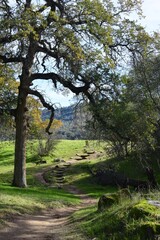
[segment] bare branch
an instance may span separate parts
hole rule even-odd
[[[60,57],[66,57],[66,53],[60,53],[55,49],[49,50],[51,49],[48,49],[43,43],[43,47],[39,46],[37,46],[37,52],[41,52],[46,54],[51,57],[57,59]]]
[[[10,57],[8,58],[4,55],[0,55],[0,61],[1,59],[3,63],[10,63],[15,62],[13,63],[18,63],[23,61],[23,58],[21,56],[15,57]]]
[[[27,90],[28,94],[34,95],[34,96],[38,97],[44,107],[51,111],[51,113],[48,125],[46,128],[46,131],[49,135],[53,133],[49,131],[54,119],[54,112],[55,110],[53,106],[47,103],[41,93],[40,93],[36,90],[29,89]]]
[[[51,79],[56,86],[56,82],[59,82],[60,83],[65,87],[69,89],[74,93],[77,95],[81,94],[79,93],[84,93],[84,95],[86,91],[87,92],[90,86],[90,82],[88,82],[86,81],[85,85],[78,87],[75,86],[71,81],[67,80],[66,80],[62,77],[55,73],[39,73],[35,74],[32,74],[30,78],[31,83],[33,80],[40,79],[44,79],[48,80]]]

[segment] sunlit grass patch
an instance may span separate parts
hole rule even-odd
[[[38,211],[36,210],[40,210],[48,208],[54,208],[61,207],[65,205],[75,205],[80,203],[80,202],[79,198],[70,193],[66,192],[62,189],[58,189],[42,188],[38,187],[21,189],[13,187],[6,185],[0,185],[0,216],[7,213],[7,214],[12,213],[10,214],[17,213],[32,213]]]
[[[156,239],[153,237],[160,234],[160,222],[159,224],[160,209],[153,206],[148,203],[149,202],[137,193],[135,193],[133,199],[123,199],[118,204],[114,204],[102,211],[98,211],[97,206],[92,206],[88,208],[78,211],[73,214],[73,221],[75,221],[83,233],[85,233],[91,239],[95,238],[99,240],[114,240],[112,239],[119,240],[123,239],[130,240],[137,240]],[[157,198],[156,193],[155,194],[155,198]]]

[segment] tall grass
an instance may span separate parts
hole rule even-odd
[[[54,159],[58,158],[67,161],[78,153],[83,153],[86,143],[82,140],[70,141],[72,140],[63,140],[56,143],[54,151],[48,156],[43,157],[48,162],[44,165],[36,165],[37,157],[36,151],[35,151],[37,142],[28,142],[27,147],[27,179],[29,187],[25,189],[21,189],[10,186],[12,181],[13,173],[14,149],[14,142],[1,142],[0,149],[0,223],[9,214],[21,214],[26,212],[31,213],[41,210],[40,209],[60,207],[64,205],[78,204],[81,200],[72,194],[68,193],[62,189],[52,188],[46,187],[35,178],[35,173],[46,169],[55,165]],[[145,232],[148,228],[156,232],[154,234],[160,234],[160,225],[159,220],[160,212],[159,208],[151,208],[146,201],[147,198],[159,200],[160,196],[159,191],[158,191],[145,196],[135,193],[132,200],[126,199],[122,199],[119,204],[115,204],[102,212],[97,211],[97,206],[91,206],[86,209],[80,210],[73,215],[73,219],[80,227],[82,232],[86,234],[90,239],[105,240],[119,240],[123,239],[132,240],[144,240],[149,239]],[[132,159],[121,160],[117,162],[117,159],[108,159],[107,156],[101,156],[97,158],[79,161],[73,165],[71,165],[66,173],[66,184],[73,184],[75,185],[89,195],[98,199],[103,194],[110,192],[114,192],[118,189],[108,186],[102,186],[98,185],[90,173],[89,168],[105,167],[109,164],[112,164],[116,166],[116,170],[123,172],[130,177],[134,177],[136,172],[136,178],[144,178],[144,172],[136,162]],[[91,149],[95,148],[101,151],[103,147],[95,145],[95,141],[88,147]],[[140,216],[135,214],[134,211],[137,211]]]
[[[137,193],[135,193],[132,200],[124,198],[122,198],[120,204],[115,204],[105,209],[101,212],[97,210],[97,206],[92,206],[88,208],[78,211],[73,214],[73,221],[76,222],[81,231],[89,237],[89,239],[104,240],[123,240],[121,239],[130,240],[146,240],[157,239],[155,235],[159,236],[160,232],[160,222],[159,224],[160,209],[150,205],[144,197]],[[154,192],[154,198],[158,199],[159,193]]]
[[[35,174],[36,172],[41,171],[47,167],[54,165],[54,159],[58,158],[67,160],[78,152],[82,151],[86,141],[72,141],[62,140],[64,141],[59,141],[51,155],[46,157],[47,164],[43,165],[35,165],[37,155],[35,151],[37,142],[28,142],[27,147],[27,165],[26,163],[27,171],[27,176],[28,188],[22,189],[11,187],[12,180],[13,176],[14,154],[14,142],[0,142],[0,198],[0,218],[9,214],[13,213],[34,212],[38,210],[36,209],[41,209],[53,207],[59,207],[65,205],[77,204],[81,201],[77,197],[72,194],[70,194],[62,189],[52,188],[46,187],[36,179]]]

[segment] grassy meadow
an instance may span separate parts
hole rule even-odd
[[[73,156],[78,152],[82,152],[86,141],[68,141],[64,140],[58,142],[55,147],[54,152],[49,156],[43,158],[48,162],[43,165],[36,165],[35,163],[38,157],[36,153],[36,142],[28,142],[27,147],[27,162],[26,166],[27,170],[27,178],[28,188],[24,189],[21,189],[13,187],[11,185],[13,177],[14,153],[14,142],[9,142],[5,141],[0,143],[0,207],[0,218],[2,223],[4,218],[9,215],[15,214],[28,213],[33,213],[40,210],[40,209],[61,207],[64,205],[72,205],[79,204],[80,200],[75,196],[67,192],[62,189],[54,188],[49,188],[45,186],[38,181],[35,176],[36,173],[42,171],[48,167],[51,166],[51,167],[55,165],[54,160],[56,158],[60,158],[66,160]]]
[[[42,158],[47,162],[44,164],[35,164],[39,159],[37,152],[37,141],[28,141],[27,146],[27,178],[28,188],[22,189],[16,188],[11,186],[13,176],[14,142],[0,142],[0,222],[2,227],[7,218],[11,218],[15,214],[21,214],[28,213],[33,214],[40,210],[80,204],[80,199],[76,196],[69,193],[62,188],[55,187],[53,182],[52,187],[48,187],[39,182],[35,176],[36,173],[45,171],[46,169],[56,166],[55,159],[62,159],[67,162],[74,158],[78,154],[83,153],[86,148],[86,142],[83,140],[61,140],[56,143],[52,152],[47,156]],[[155,237],[160,235],[160,208],[148,204],[147,199],[160,200],[160,191],[145,193],[134,192],[131,188],[132,199],[122,198],[120,202],[112,205],[103,211],[98,211],[97,205],[88,207],[85,209],[77,211],[72,216],[71,221],[74,222],[75,227],[90,239],[103,240],[119,240],[121,239],[136,240],[157,239]],[[133,156],[127,159],[118,161],[114,158],[110,158],[104,153],[103,149],[104,143],[99,143],[93,140],[87,147],[88,150],[96,150],[98,156],[89,159],[78,161],[70,166],[66,172],[65,177],[65,185],[73,184],[98,201],[99,197],[107,193],[111,194],[117,192],[118,188],[109,186],[102,186],[97,184],[91,175],[89,169],[105,168],[109,164],[114,165],[115,169],[131,177],[139,179],[146,179],[145,173],[139,162],[134,159]],[[159,182],[159,169],[155,161],[154,167],[157,179]]]
[[[49,188],[40,183],[34,175],[38,172],[43,171],[47,168],[55,166],[57,164],[53,160],[59,158],[68,161],[77,154],[84,152],[85,144],[85,140],[61,140],[56,143],[53,151],[47,156],[43,157],[43,160],[46,160],[46,164],[36,164],[37,160],[39,160],[36,149],[37,149],[37,141],[28,141],[27,146],[27,156],[26,160],[27,162],[26,166],[27,170],[27,178],[28,188],[24,189],[15,188],[11,186],[13,177],[14,159],[14,142],[9,141],[5,141],[0,143],[0,193],[1,191],[0,200],[0,218],[2,219],[9,214],[19,214],[27,212],[29,213],[33,213],[42,209],[53,207],[60,207],[64,205],[72,205],[79,204],[80,200],[76,196],[56,187]],[[94,186],[86,166],[90,163],[82,161],[82,163],[77,162],[76,166],[71,167],[69,171],[67,171],[66,176],[66,184],[75,184],[94,197],[98,197],[107,190],[103,187]],[[87,149],[96,149],[101,152],[102,148],[100,145],[93,141]],[[97,162],[97,159],[92,161]]]

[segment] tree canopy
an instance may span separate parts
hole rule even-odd
[[[33,81],[40,79],[46,81],[51,80],[55,90],[68,89],[77,95],[82,95],[95,105],[98,94],[102,95],[107,93],[107,83],[104,78],[98,76],[103,75],[103,68],[107,69],[106,74],[122,64],[123,60],[127,61],[130,56],[135,56],[144,50],[148,36],[142,27],[138,25],[132,20],[129,19],[129,14],[136,10],[139,15],[141,12],[140,8],[141,0],[119,0],[115,1],[107,0],[65,0],[44,0],[37,1],[27,0],[17,0],[13,1],[5,0],[1,0],[0,17],[1,22],[0,29],[1,33],[0,40],[0,60],[2,64],[8,65],[12,68],[20,83],[18,90],[18,98],[17,105],[15,109],[16,129],[15,158],[15,163],[13,185],[23,187],[27,185],[26,181],[25,164],[25,145],[27,122],[26,124],[27,101],[27,96],[32,95],[38,97],[43,105],[51,111],[51,116],[46,131],[50,134],[49,129],[52,123],[54,116],[54,105],[47,102],[42,94],[37,89],[33,88]]]
[[[92,120],[92,124],[101,138],[110,141],[112,148],[112,154],[124,157],[132,152],[136,153],[136,159],[142,160],[143,164],[149,164],[146,160],[151,158],[159,152],[160,120],[159,108],[160,104],[159,85],[160,74],[159,67],[160,62],[159,43],[159,34],[155,33],[146,44],[145,49],[131,61],[129,71],[124,74],[112,74],[108,75],[108,89],[110,90],[104,98],[98,95],[97,103],[98,102],[96,107],[92,109],[93,113],[96,117]]]

